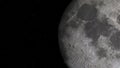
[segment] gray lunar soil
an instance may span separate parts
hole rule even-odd
[[[120,0],[76,0],[76,2],[75,2],[69,6],[68,7],[63,16],[59,29],[59,38],[61,54],[63,55],[63,58],[66,64],[69,68],[120,68],[120,11]]]

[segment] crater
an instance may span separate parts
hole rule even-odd
[[[103,48],[99,48],[96,52],[97,55],[99,59],[106,57],[107,57],[107,51]]]
[[[102,35],[108,37],[111,33],[111,32],[110,28],[113,27],[112,25],[108,24],[107,18],[101,21],[97,19],[93,21],[91,21],[85,24],[84,27],[85,25],[84,30],[87,37],[92,39],[93,42],[91,43],[96,43],[97,42],[99,37]]]
[[[83,20],[93,20],[96,16],[97,18],[97,9],[94,5],[84,4],[78,9],[78,12],[76,16],[78,17],[76,18],[79,18]]]
[[[114,50],[120,50],[120,31],[115,33],[110,37],[110,39],[111,45]]]

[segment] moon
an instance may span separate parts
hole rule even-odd
[[[60,50],[64,60],[65,64],[70,68],[120,68],[120,0],[75,0],[71,2],[66,9],[61,20],[59,27],[59,34],[58,34],[60,46]]]

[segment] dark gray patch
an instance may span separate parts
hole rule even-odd
[[[100,35],[108,36],[110,33],[109,28],[112,26],[108,24],[107,21],[102,21],[102,22],[98,20],[94,20],[94,21],[89,22],[85,24],[85,28],[84,29],[86,34],[89,39],[90,37],[93,41],[97,41],[97,39],[98,39]]]
[[[120,15],[118,15],[117,19],[117,23],[120,24]]]
[[[96,16],[97,18],[97,10],[94,5],[84,4],[83,4],[78,11],[77,16],[79,18],[83,20],[93,20]]]
[[[117,54],[115,55],[117,59],[120,59],[120,54]]]
[[[95,29],[97,26],[98,25],[94,22],[87,22],[89,23],[85,24],[85,32],[87,36],[88,37],[93,39],[91,40],[97,40],[97,39],[99,36],[97,32],[99,32]]]
[[[99,48],[99,49],[96,53],[99,58],[100,59],[104,57],[107,57],[107,51],[105,49],[101,48]]]
[[[120,49],[120,31],[118,32],[117,32],[111,36],[110,41],[111,41],[111,45],[113,49],[118,50]]]

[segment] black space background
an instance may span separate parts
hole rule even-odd
[[[23,54],[22,54],[24,67],[22,68],[69,68],[64,64],[60,51],[59,51],[58,34],[58,27],[60,23],[61,18],[66,8],[71,1],[72,0],[45,0],[44,2],[40,0],[35,0],[28,2],[28,1],[23,4],[26,5],[22,8],[25,8],[23,12],[24,18],[24,41]]]

